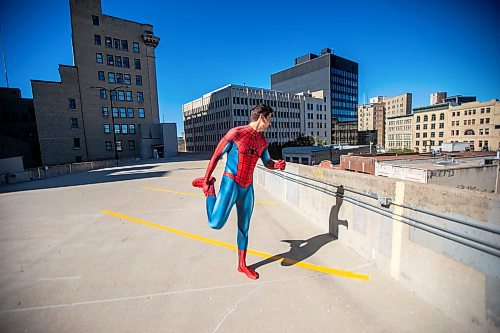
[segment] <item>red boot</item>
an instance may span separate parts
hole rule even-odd
[[[197,178],[192,181],[192,186],[195,187],[201,188],[205,194],[205,196],[215,196],[215,189],[214,184],[216,180],[216,178],[215,177],[211,177],[209,182],[208,183],[208,187],[205,183],[205,178],[203,177],[199,177],[201,178]]]
[[[238,250],[238,251],[239,262],[238,271],[246,274],[248,278],[253,279],[257,279],[259,278],[259,274],[254,270],[246,266],[246,255],[247,251],[245,250]]]

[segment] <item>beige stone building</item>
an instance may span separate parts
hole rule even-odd
[[[398,149],[405,150],[413,150],[413,128],[412,124],[413,120],[413,115],[411,114],[392,117],[388,117],[386,120],[386,148],[390,150]]]
[[[378,96],[370,98],[369,104],[359,105],[358,108],[358,130],[361,132],[375,130],[377,131],[377,145],[389,149],[387,139],[387,118],[392,117],[403,116],[411,114],[412,102],[412,93],[405,93],[400,95],[392,97]],[[400,143],[404,146],[402,142]]]
[[[487,102],[472,102],[450,107],[448,113],[446,124],[445,138],[446,142],[469,142],[471,150],[490,150],[495,151],[500,149],[500,103],[497,98]]]
[[[405,93],[400,95],[388,98],[384,96],[385,110],[385,117],[393,117],[411,114],[412,108],[412,93]]]
[[[152,157],[155,146],[160,140],[158,100],[155,57],[155,49],[160,39],[154,35],[152,25],[135,22],[102,14],[100,0],[70,0],[70,7],[74,66],[60,66],[61,82],[53,82],[32,80],[32,87],[43,165],[93,160],[110,159],[116,156],[120,158]]]
[[[449,103],[442,103],[429,106],[421,107],[413,109],[413,136],[412,140],[414,145],[415,152],[430,152],[432,146],[440,145],[446,140],[445,136],[446,130],[446,120],[448,116]]]
[[[384,132],[385,124],[385,114],[384,110],[385,106],[383,102],[376,102],[368,104],[362,104],[358,106],[358,131],[368,131],[377,130],[377,144],[383,146],[384,146],[385,142]]]

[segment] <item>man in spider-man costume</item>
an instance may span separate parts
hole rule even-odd
[[[237,237],[239,264],[237,270],[245,274],[252,279],[258,279],[258,273],[246,265],[246,255],[248,243],[248,232],[254,204],[253,174],[256,163],[260,157],[267,168],[284,170],[286,165],[284,160],[272,161],[267,148],[267,141],[262,133],[269,127],[273,111],[271,107],[261,104],[251,109],[251,121],[249,125],[232,128],[220,141],[210,161],[206,171],[205,177],[198,178],[193,181],[193,186],[202,188],[206,198],[206,204],[209,226],[215,229],[220,229],[225,225],[234,204],[236,204],[238,220],[238,233]],[[228,153],[226,165],[218,196],[215,195],[215,178],[211,176],[220,158],[224,153]]]

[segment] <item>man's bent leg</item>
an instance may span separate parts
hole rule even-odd
[[[238,191],[236,183],[231,179],[224,176],[222,179],[221,185],[219,191],[218,196],[212,195],[207,196],[206,201],[206,206],[209,226],[214,229],[221,229],[225,224],[228,218],[233,205],[236,202]]]
[[[249,268],[246,264],[246,257],[248,242],[248,233],[250,224],[250,220],[253,212],[254,200],[254,196],[253,185],[250,185],[247,189],[240,189],[241,193],[236,202],[238,219],[238,236],[237,236],[239,264],[238,265],[238,271],[245,273],[250,279],[259,279],[259,274],[254,270]]]

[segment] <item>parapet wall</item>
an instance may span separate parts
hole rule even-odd
[[[380,270],[400,282],[403,287],[411,290],[469,331],[474,332],[499,332],[500,325],[500,196],[472,191],[412,182],[356,173],[288,163],[286,172],[277,172],[257,167],[254,181],[305,216],[311,222],[337,236],[339,240],[368,260],[372,261]],[[384,207],[381,203],[391,203]]]

